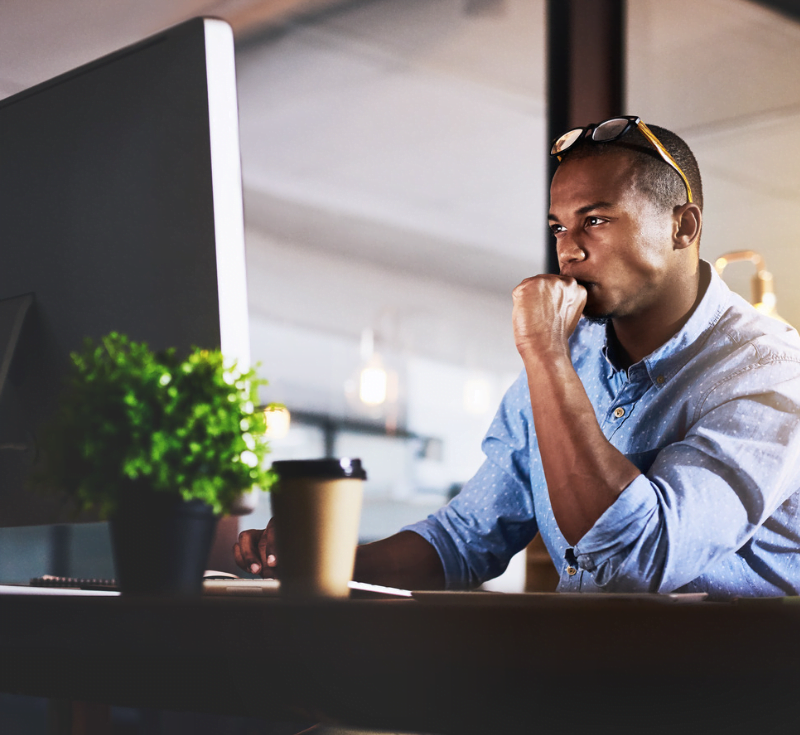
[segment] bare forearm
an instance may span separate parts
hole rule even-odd
[[[438,554],[432,545],[419,535],[410,531],[404,531],[382,540],[360,546],[357,550],[354,577],[358,581],[407,589],[442,589],[444,585],[444,571]]]
[[[640,472],[604,436],[596,419],[594,409],[565,350],[545,356],[538,354],[523,355],[527,373],[536,434],[553,511],[560,529],[570,544],[576,544]]]

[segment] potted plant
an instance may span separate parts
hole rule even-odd
[[[218,517],[232,509],[242,493],[257,487],[267,491],[275,478],[262,464],[270,448],[264,439],[265,415],[256,408],[258,379],[253,369],[243,370],[224,360],[220,351],[195,349],[183,360],[173,349],[157,352],[118,333],[110,333],[96,344],[87,339],[82,351],[71,353],[72,367],[60,407],[43,440],[45,467],[38,479],[63,490],[76,501],[79,510],[92,509],[102,518],[109,518],[118,579],[123,592],[196,593],[202,589],[202,577]]]

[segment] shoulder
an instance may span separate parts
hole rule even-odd
[[[708,341],[711,350],[720,350],[733,356],[738,356],[740,360],[762,364],[785,361],[791,363],[800,363],[800,337],[796,329],[781,321],[760,312],[738,295],[732,293],[729,302],[712,330]]]
[[[716,397],[712,404],[738,396],[759,393],[767,394],[786,389],[800,400],[800,337],[795,329],[785,323],[759,312],[738,295],[732,294],[728,304],[706,338],[693,363],[693,369],[698,372],[704,385],[704,399]]]

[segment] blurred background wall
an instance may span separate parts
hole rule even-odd
[[[197,14],[219,15],[232,22],[236,35],[252,351],[269,383],[261,399],[285,403],[292,416],[287,432],[272,439],[275,459],[329,454],[361,456],[370,476],[361,533],[364,540],[381,537],[437,508],[468,479],[481,462],[480,440],[504,391],[522,367],[512,340],[510,291],[520,280],[545,269],[546,158],[545,3],[541,0],[365,0],[350,2],[151,0],[137,2],[5,0],[0,7],[0,98]],[[675,130],[695,149],[704,178],[706,203],[702,255],[710,261],[729,250],[758,249],[774,276],[780,314],[800,325],[800,294],[793,284],[800,265],[795,233],[800,195],[800,76],[800,30],[792,3],[757,3],[746,0],[635,0],[626,4],[626,113]],[[56,571],[92,576],[113,574],[102,524],[72,530],[55,546],[47,529],[0,529],[0,582]],[[731,286],[748,297],[752,265],[736,264],[724,273]],[[266,523],[270,511],[264,498],[244,527]],[[362,394],[364,369],[379,383]],[[54,571],[55,558],[69,561]]]

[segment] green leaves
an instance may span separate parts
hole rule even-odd
[[[82,351],[71,354],[73,368],[59,413],[43,441],[47,457],[46,481],[65,489],[85,508],[96,508],[104,517],[114,511],[121,478],[143,479],[157,492],[179,493],[186,499],[199,499],[210,504],[218,514],[229,511],[240,493],[256,485],[267,491],[275,477],[263,466],[269,447],[263,436],[266,428],[264,414],[255,410],[258,386],[265,383],[252,369],[243,372],[234,364],[225,363],[221,352],[196,349],[184,360],[179,360],[172,349],[155,354],[146,344],[131,342],[126,336],[111,332],[96,345],[87,338]]]

